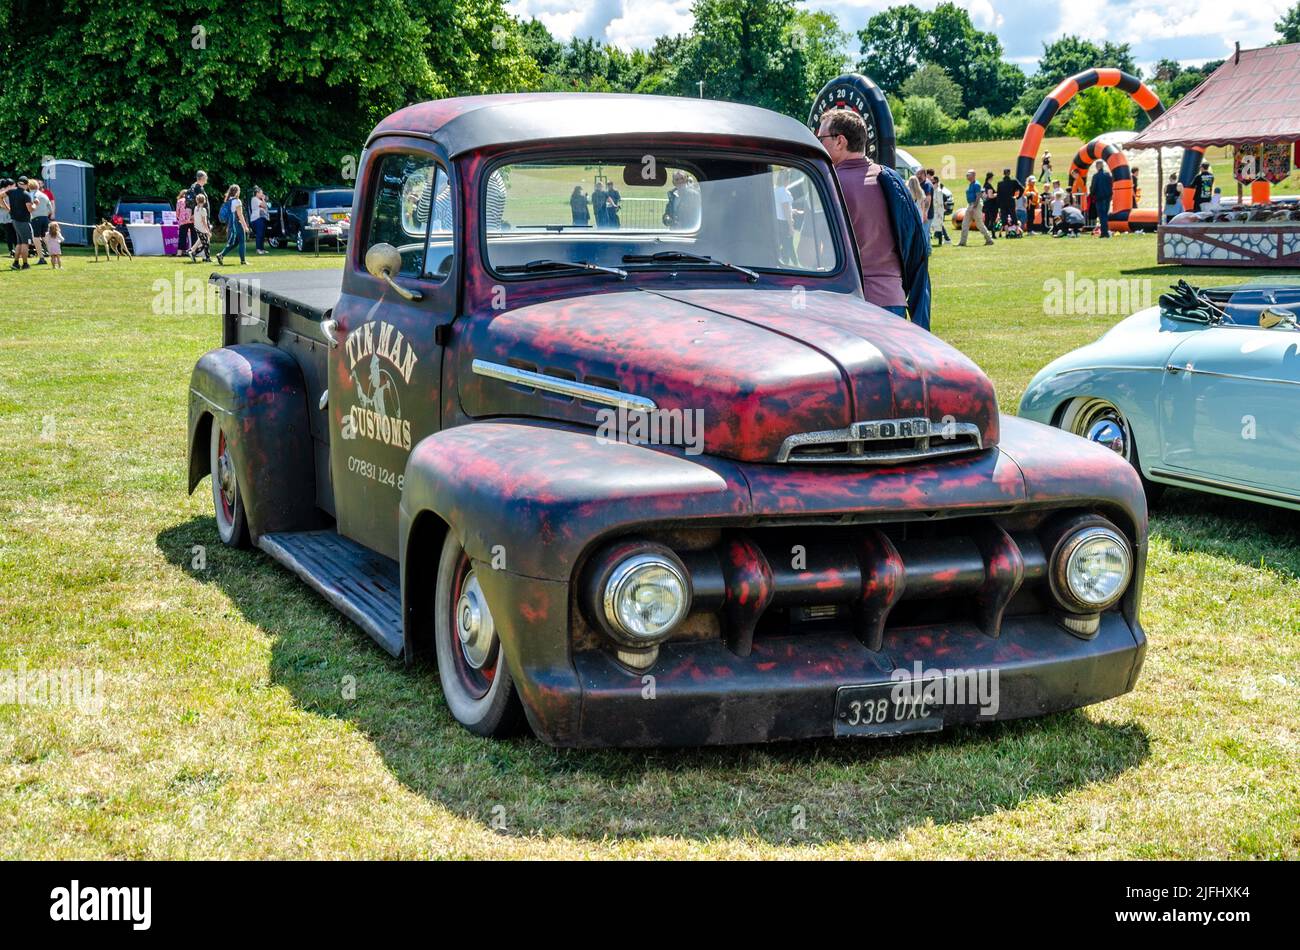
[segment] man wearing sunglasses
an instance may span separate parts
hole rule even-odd
[[[867,129],[864,120],[854,111],[838,107],[823,114],[817,135],[834,164],[859,253],[864,295],[868,301],[929,329],[930,283],[928,274],[929,238],[916,206],[902,178],[894,171],[866,158]]]

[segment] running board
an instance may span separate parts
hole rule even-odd
[[[334,607],[359,626],[395,658],[402,655],[404,645],[399,567],[396,562],[340,535],[331,530],[304,532],[274,533],[262,535],[257,545],[277,561],[295,573]]]

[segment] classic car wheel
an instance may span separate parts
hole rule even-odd
[[[233,547],[248,547],[249,539],[245,510],[228,442],[218,420],[214,419],[211,427],[210,450],[210,469],[216,522],[220,538],[226,544]]]
[[[282,244],[282,239],[278,237],[267,237],[267,242],[272,249],[279,249]]]
[[[1117,408],[1105,400],[1093,399],[1076,399],[1067,406],[1061,418],[1060,427],[1110,449],[1128,461],[1133,462],[1133,444],[1130,430],[1127,422]]]
[[[1150,481],[1143,475],[1139,460],[1138,449],[1128,422],[1117,407],[1104,399],[1074,399],[1067,405],[1060,418],[1059,427],[1110,449],[1130,463],[1137,470],[1150,504],[1154,503],[1163,492],[1164,486]]]
[[[440,682],[449,708],[456,720],[473,733],[487,737],[497,737],[515,733],[522,720],[522,710],[489,608],[478,580],[476,570],[457,538],[449,531],[441,554],[435,591],[435,650]]]

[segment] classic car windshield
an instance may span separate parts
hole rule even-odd
[[[528,269],[561,272],[569,262],[625,270],[674,268],[720,268],[728,264],[758,270],[833,272],[839,269],[838,250],[828,228],[821,190],[806,170],[761,159],[682,154],[663,156],[639,154],[601,159],[555,159],[522,161],[500,165],[489,176],[482,201],[488,256],[494,270],[508,274]]]

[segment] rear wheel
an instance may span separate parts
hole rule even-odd
[[[1138,449],[1130,425],[1118,408],[1106,400],[1093,398],[1074,399],[1064,410],[1058,423],[1059,427],[1112,450],[1131,464],[1138,472],[1149,502],[1154,504],[1163,492],[1165,486],[1149,481],[1143,474],[1139,460]]]
[[[449,531],[441,554],[434,597],[435,649],[439,676],[444,696],[454,718],[471,732],[484,737],[499,737],[515,733],[522,722],[522,708],[515,691],[511,674],[474,566],[454,534]]]
[[[216,522],[220,538],[226,544],[233,547],[247,547],[249,543],[246,514],[236,475],[229,444],[219,421],[214,419],[211,426],[210,449],[210,469]]]

